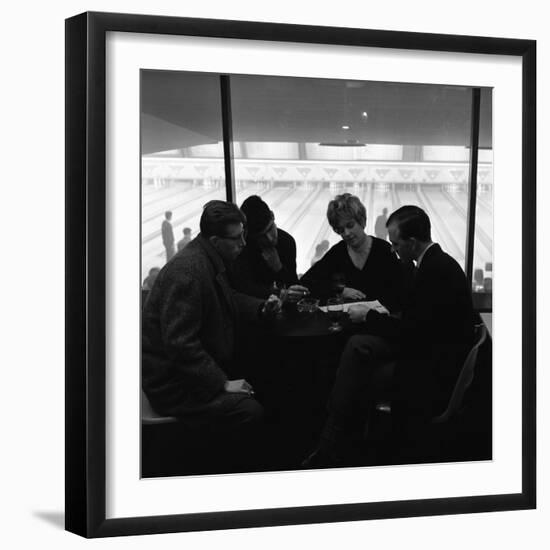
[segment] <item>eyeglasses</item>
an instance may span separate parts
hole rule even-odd
[[[242,241],[242,242],[246,242],[245,239],[244,232],[242,232],[239,235],[235,236],[220,236],[219,238],[230,240],[237,242]]]

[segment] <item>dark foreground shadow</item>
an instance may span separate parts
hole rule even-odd
[[[223,442],[220,436],[207,440],[204,431],[192,433],[179,423],[162,425],[143,425],[142,430],[142,476],[146,478],[272,471],[295,471],[301,469],[301,463],[318,442],[326,411],[326,402],[333,384],[335,359],[326,354],[325,363],[319,355],[308,355],[297,351],[289,356],[303,358],[300,368],[292,370],[290,359],[288,368],[279,360],[274,376],[263,385],[253,381],[259,401],[264,405],[266,415],[262,433],[244,440],[238,444],[231,440]],[[369,421],[368,434],[354,444],[353,455],[344,466],[357,467],[480,461],[493,460],[492,403],[492,343],[489,338],[479,351],[475,376],[463,400],[462,408],[447,423],[435,424],[410,417],[390,414],[373,414]]]
[[[65,527],[65,516],[64,512],[56,511],[35,511],[34,516],[52,525],[57,528],[64,529]]]

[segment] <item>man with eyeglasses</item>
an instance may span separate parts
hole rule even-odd
[[[222,201],[211,201],[205,205],[200,221],[200,234],[175,256],[160,272],[143,311],[142,324],[142,386],[153,408],[159,414],[177,417],[192,427],[243,438],[258,427],[263,415],[263,408],[254,398],[253,387],[245,380],[232,377],[235,341],[240,317],[250,319],[275,313],[281,305],[277,299],[262,300],[241,294],[232,289],[227,278],[227,267],[238,257],[245,245],[244,230],[245,216],[236,205]]]

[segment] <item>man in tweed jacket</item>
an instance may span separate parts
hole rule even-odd
[[[196,426],[217,426],[226,432],[256,425],[262,416],[262,406],[254,399],[252,387],[246,380],[231,380],[230,376],[239,317],[254,318],[267,310],[264,301],[238,293],[229,286],[225,267],[238,256],[245,244],[243,233],[245,217],[236,205],[222,201],[211,201],[205,206],[200,222],[200,234],[182,250],[161,270],[144,306],[142,328],[142,386],[154,409],[160,414],[175,416]],[[270,300],[268,307],[274,307]]]

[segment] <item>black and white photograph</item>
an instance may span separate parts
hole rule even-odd
[[[531,40],[263,22],[91,12],[66,20],[66,217],[67,286],[66,435],[66,530],[88,537],[267,527],[533,509],[536,505],[536,261],[535,186],[536,164],[536,42]]]
[[[549,205],[550,39],[543,3],[528,0],[514,5],[477,1],[314,2],[237,0],[68,2],[45,3],[29,0],[5,5],[2,39],[2,309],[4,390],[2,394],[2,544],[6,548],[174,550],[393,549],[544,549],[548,546],[550,429],[548,318]]]
[[[196,475],[492,460],[492,283],[498,272],[493,271],[493,90],[488,87],[172,71],[142,70],[140,76],[141,202],[141,423],[141,474],[145,477]]]

